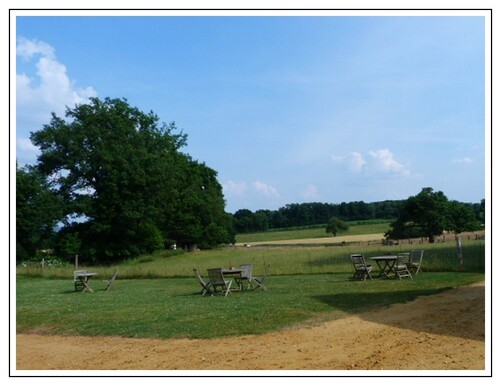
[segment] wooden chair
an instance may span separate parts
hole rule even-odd
[[[211,285],[213,289],[213,294],[217,294],[220,288],[220,293],[226,296],[231,292],[231,288],[232,280],[225,280],[225,279],[222,273],[222,268],[214,268],[212,269],[208,269],[209,276]]]
[[[106,291],[108,291],[113,286],[117,276],[118,269],[115,269],[115,270],[111,279],[107,280],[102,280],[102,282],[106,284],[105,292]]]
[[[353,279],[357,279],[365,281],[367,277],[373,280],[371,275],[372,267],[370,264],[367,264],[364,255],[360,254],[351,254],[351,260],[354,268],[354,272]]]
[[[422,250],[411,250],[408,264],[408,268],[412,273],[416,275],[420,272],[422,272],[421,267],[423,256],[424,251]]]
[[[206,282],[204,280],[201,276],[199,270],[196,268],[192,270],[196,273],[195,274],[196,278],[202,288],[201,293],[201,295],[205,295],[206,293],[210,293],[212,292],[210,286],[211,286],[211,282],[210,281]]]
[[[248,264],[243,264],[238,267],[242,270],[240,277],[234,279],[239,286],[241,291],[243,288],[243,286],[246,281],[247,283],[247,289],[253,287],[252,281],[253,269],[253,264],[247,263]]]
[[[81,275],[86,273],[86,270],[75,270],[74,273],[74,290],[77,291],[84,291],[85,287],[84,283],[81,277]]]
[[[393,268],[396,275],[400,280],[404,277],[408,277],[412,280],[412,275],[408,267],[408,266],[410,259],[410,253],[399,253],[397,256],[397,260]]]
[[[271,265],[270,264],[266,264],[265,267],[264,275],[262,276],[256,277],[252,277],[252,280],[255,284],[257,289],[258,288],[259,288],[263,290],[267,290],[265,283],[267,278],[268,277]]]

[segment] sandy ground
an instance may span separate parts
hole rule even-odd
[[[458,288],[436,295],[421,297],[410,303],[394,305],[377,311],[354,315],[346,314],[336,320],[314,325],[300,327],[263,335],[205,340],[174,339],[170,340],[136,339],[113,337],[84,337],[25,335],[17,335],[16,370],[243,370],[485,370],[485,291],[484,282],[471,286]]]

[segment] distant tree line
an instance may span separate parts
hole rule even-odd
[[[362,201],[344,202],[337,204],[312,202],[314,203],[289,204],[276,210],[258,210],[254,212],[248,209],[240,209],[233,214],[233,221],[235,232],[240,233],[259,232],[277,228],[300,227],[313,225],[328,224],[332,218],[337,218],[343,221],[354,221],[384,219],[393,220],[399,218],[406,204],[407,200],[387,200],[378,202],[366,203]],[[484,223],[484,199],[479,203],[465,203],[463,204],[473,212],[476,220],[481,223]]]

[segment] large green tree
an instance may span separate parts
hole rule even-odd
[[[106,260],[123,258],[154,250],[164,243],[174,241],[181,245],[188,243],[206,243],[212,245],[228,241],[230,231],[220,232],[218,236],[207,239],[205,226],[226,228],[227,224],[223,220],[225,216],[222,189],[215,179],[216,173],[206,166],[194,161],[180,150],[186,143],[186,135],[178,131],[174,124],[160,124],[159,119],[153,112],[145,113],[129,105],[125,99],[104,99],[92,98],[88,104],[82,104],[66,110],[66,120],[53,114],[50,123],[31,135],[32,142],[42,150],[38,162],[39,171],[50,178],[52,189],[66,202],[64,215],[65,233],[78,233],[81,243],[80,255],[96,260]],[[212,216],[210,220],[205,219],[207,212]]]
[[[448,213],[448,198],[440,191],[435,192],[432,188],[427,187],[422,189],[418,195],[409,197],[404,204],[398,218],[390,225],[391,229],[387,232],[386,237],[397,239],[415,237],[427,237],[432,244],[435,240],[435,236],[442,234],[449,224]]]

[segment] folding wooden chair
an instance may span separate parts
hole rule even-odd
[[[252,277],[252,281],[256,284],[256,287],[261,289],[263,290],[267,290],[265,283],[269,273],[271,265],[270,264],[266,264],[265,267],[264,275],[259,277]]]
[[[74,273],[74,287],[75,291],[84,291],[85,287],[84,281],[81,277],[81,275],[86,273],[86,270],[75,270]]]
[[[423,256],[424,251],[422,250],[411,250],[408,265],[409,271],[416,275],[420,272],[422,272],[421,267]]]
[[[404,277],[408,277],[412,280],[412,276],[410,270],[409,271],[408,266],[410,259],[410,253],[399,253],[397,256],[397,260],[393,268],[396,275],[400,280]]]
[[[195,274],[196,278],[202,288],[201,293],[201,295],[205,295],[206,293],[210,293],[212,292],[210,287],[211,283],[210,281],[206,282],[204,280],[201,276],[199,270],[196,268],[192,270],[196,273]]]
[[[215,268],[213,269],[208,269],[208,272],[212,288],[213,288],[213,294],[218,294],[218,288],[225,297],[231,292],[231,288],[232,280],[225,280],[225,279],[222,273],[222,268]]]
[[[252,281],[253,269],[253,264],[247,263],[248,264],[243,264],[238,267],[242,270],[240,277],[235,278],[236,283],[240,286],[240,290],[242,290],[245,282],[247,283],[247,287],[248,289],[252,287],[253,287]]]
[[[115,269],[114,273],[111,279],[109,280],[102,280],[102,282],[106,284],[106,288],[105,291],[108,291],[113,286],[117,276],[118,269]]]
[[[373,280],[371,274],[372,266],[369,264],[367,264],[364,255],[360,254],[351,254],[351,261],[354,268],[354,272],[353,279],[357,279],[365,281],[367,277]]]

